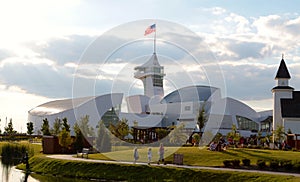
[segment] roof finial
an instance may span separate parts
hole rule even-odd
[[[284,53],[282,53],[282,60],[284,60]]]

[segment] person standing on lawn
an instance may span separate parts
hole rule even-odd
[[[158,154],[159,152],[159,159],[158,164],[159,164],[161,160],[163,164],[164,162],[164,154],[165,150],[163,144],[164,143],[161,143],[159,149]]]
[[[134,149],[134,155],[133,153],[134,161],[134,165],[139,158],[139,156],[138,151],[136,146]]]
[[[150,146],[148,149],[147,157],[148,155],[148,164],[149,166],[152,159],[152,150]]]

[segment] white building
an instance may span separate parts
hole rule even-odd
[[[299,134],[300,132],[300,92],[298,91],[294,91],[294,88],[290,87],[289,84],[289,79],[291,79],[291,77],[288,70],[284,60],[283,57],[281,61],[276,75],[275,80],[277,80],[277,86],[272,89],[274,102],[273,115],[273,130],[277,130],[278,126],[283,126],[286,133],[289,129],[294,133]]]
[[[51,125],[58,116],[60,118],[67,117],[72,126],[79,118],[89,114],[91,126],[96,127],[99,120],[104,120],[106,124],[114,123],[119,119],[126,118],[130,127],[141,128],[152,128],[167,127],[183,123],[186,130],[191,132],[199,130],[197,126],[197,115],[200,108],[204,105],[208,121],[204,129],[213,133],[219,132],[225,134],[231,130],[232,125],[236,125],[241,135],[248,136],[255,134],[262,129],[266,132],[270,131],[271,125],[268,120],[272,115],[272,111],[262,112],[257,112],[245,104],[232,98],[226,98],[222,97],[220,89],[215,87],[198,85],[181,88],[172,92],[165,96],[163,87],[164,67],[159,64],[157,55],[154,53],[150,59],[144,64],[135,68],[134,78],[141,79],[144,85],[144,95],[132,95],[126,98],[128,110],[127,114],[119,110],[122,101],[123,93],[115,93],[101,96],[61,100],[54,101],[43,104],[33,109],[28,112],[28,120],[33,122],[37,132],[40,127],[44,118],[47,118]],[[279,84],[284,84],[279,88],[275,87],[273,90],[276,100],[279,95],[282,99],[282,92],[284,92],[283,96],[285,96],[287,90],[282,90],[288,85],[288,79],[278,76]]]

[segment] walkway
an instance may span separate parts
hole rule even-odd
[[[177,165],[171,164],[163,165],[153,164],[151,162],[151,166],[171,167],[175,167],[191,169],[213,170],[222,171],[228,171],[241,172],[258,173],[276,175],[280,175],[291,176],[300,177],[300,174],[296,173],[289,173],[281,172],[269,171],[251,170],[241,169],[223,168],[211,167],[197,166]],[[48,155],[47,157],[55,159],[67,160],[80,161],[98,163],[104,163],[123,164],[133,164],[133,162],[123,161],[117,161],[101,160],[87,159],[83,158],[79,158],[73,157],[75,155]],[[135,164],[140,165],[149,165],[146,163],[142,162],[138,162]]]

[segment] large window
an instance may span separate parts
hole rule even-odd
[[[251,131],[254,130],[258,131],[259,127],[259,125],[255,122],[250,119],[249,119],[245,117],[240,116],[236,116],[237,121],[238,125],[238,129],[241,130],[247,130]]]
[[[163,87],[163,81],[162,76],[158,75],[153,75],[153,86],[162,87]]]

